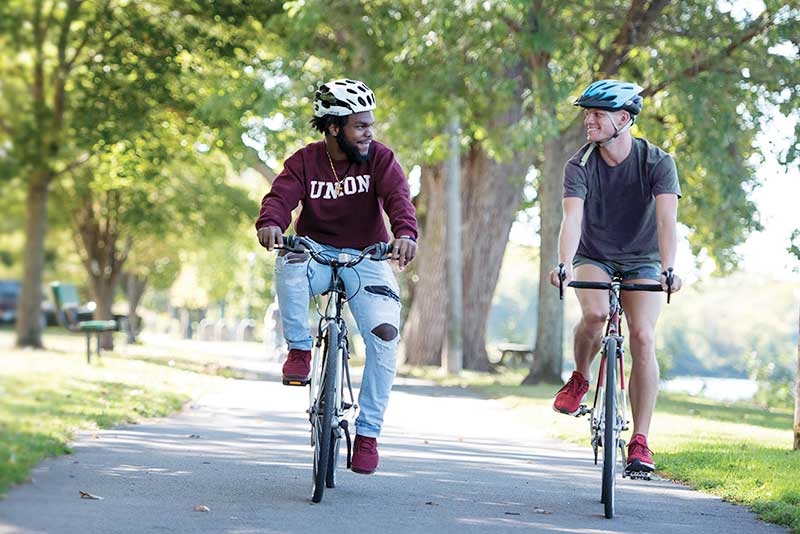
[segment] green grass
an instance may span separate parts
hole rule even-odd
[[[659,476],[683,483],[693,488],[719,496],[728,501],[748,506],[764,521],[786,526],[795,534],[800,534],[800,451],[792,451],[793,413],[789,410],[772,410],[742,403],[733,404],[682,395],[661,393],[648,440],[654,451]],[[520,412],[520,420],[533,421],[551,436],[588,446],[588,424],[585,418],[578,419],[555,413],[552,409],[552,399],[559,386],[547,385],[519,386],[528,370],[513,370],[494,375],[467,373],[460,377],[442,376],[438,368],[403,370],[407,376],[431,379],[444,385],[472,388],[489,398],[500,399],[511,409]]]
[[[196,393],[213,387],[217,378],[107,353],[99,360],[87,365],[81,338],[63,336],[44,340],[47,344],[68,346],[66,351],[38,351],[12,349],[13,337],[6,331],[0,334],[0,456],[0,496],[12,485],[27,480],[31,469],[44,458],[69,453],[69,443],[77,431],[104,428],[152,417],[165,416],[178,410]]]

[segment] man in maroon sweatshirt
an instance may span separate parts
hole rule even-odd
[[[270,192],[264,197],[256,226],[260,244],[270,250],[282,244],[282,235],[291,223],[291,212],[299,203],[303,207],[295,224],[296,233],[314,241],[319,248],[335,255],[341,252],[353,254],[377,242],[392,242],[393,257],[401,269],[416,256],[417,223],[406,177],[390,148],[373,140],[375,96],[363,82],[341,78],[324,84],[315,93],[313,125],[324,136],[323,140],[303,147],[286,160],[283,171],[275,178]],[[366,360],[359,396],[360,413],[357,419],[351,470],[371,475],[378,467],[377,443],[395,374],[400,318],[400,301],[398,284],[387,262],[365,261],[343,273],[349,305],[365,344]],[[280,251],[275,266],[275,283],[289,355],[283,367],[283,378],[289,380],[306,380],[310,372],[312,338],[308,323],[309,298],[326,290],[330,279],[329,268],[310,261],[309,255]],[[391,225],[392,239],[384,222],[384,211]]]

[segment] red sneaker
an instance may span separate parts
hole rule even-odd
[[[589,383],[580,372],[574,371],[568,381],[558,392],[554,400],[553,409],[558,412],[570,415],[576,415],[580,410],[580,405],[589,389]]]
[[[285,362],[282,368],[282,373],[283,383],[287,385],[305,385],[309,380],[311,356],[311,350],[291,349]],[[298,382],[302,382],[302,384],[293,384]]]
[[[646,437],[642,434],[635,434],[628,445],[628,453],[626,471],[631,472],[645,472],[649,473],[654,471],[654,461],[652,456],[652,452],[648,447]]]
[[[363,474],[371,474],[375,472],[378,466],[379,458],[377,447],[377,442],[376,438],[362,436],[356,435],[353,446],[353,453],[351,463],[351,470],[356,473]]]

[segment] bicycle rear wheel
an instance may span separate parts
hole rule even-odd
[[[604,346],[605,360],[605,382],[603,452],[602,489],[601,501],[604,505],[605,518],[612,518],[615,511],[615,492],[617,453],[617,437],[616,430],[617,408],[616,404],[617,398],[616,378],[617,354],[617,341],[613,338],[608,338]]]
[[[325,345],[325,357],[323,363],[323,370],[319,392],[315,405],[315,415],[312,419],[313,423],[312,430],[316,435],[314,452],[313,473],[312,502],[317,503],[321,501],[326,484],[329,463],[331,455],[334,413],[334,407],[336,367],[338,351],[338,326],[332,321],[327,325]]]

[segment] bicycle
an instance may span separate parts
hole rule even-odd
[[[661,284],[635,284],[622,282],[622,273],[614,273],[611,282],[599,282],[571,281],[567,286],[579,289],[597,289],[609,291],[609,310],[605,333],[603,337],[600,351],[601,357],[593,405],[591,409],[582,403],[576,417],[589,414],[590,432],[590,442],[593,449],[595,466],[598,461],[598,450],[603,449],[603,465],[601,495],[601,501],[604,505],[604,514],[606,518],[612,518],[615,512],[615,497],[617,450],[619,450],[622,464],[626,465],[626,443],[620,434],[628,430],[627,407],[624,367],[624,337],[622,332],[621,319],[623,312],[620,295],[622,290],[633,291],[663,291]],[[629,471],[625,469],[622,476],[634,479],[650,480],[650,473],[642,471]],[[671,267],[666,271],[667,283],[667,303],[670,300],[673,276]],[[562,262],[559,266],[559,294],[563,301],[564,266]]]
[[[357,256],[342,253],[335,257],[317,250],[309,239],[298,236],[283,236],[283,246],[278,248],[291,252],[308,253],[313,261],[331,268],[331,276],[328,288],[322,295],[328,295],[327,303],[321,312],[316,296],[317,310],[320,317],[312,357],[310,377],[303,381],[283,378],[283,385],[309,386],[309,406],[307,411],[311,425],[311,445],[314,450],[312,477],[312,502],[317,503],[321,501],[325,487],[333,489],[336,485],[336,473],[342,437],[347,441],[347,468],[351,466],[352,444],[349,429],[357,417],[358,409],[352,388],[348,363],[349,357],[349,342],[347,326],[342,316],[343,307],[348,300],[341,274],[344,269],[352,268],[368,257],[374,261],[388,260],[391,247],[388,243],[377,243],[366,248]],[[345,390],[350,394],[346,397]]]

